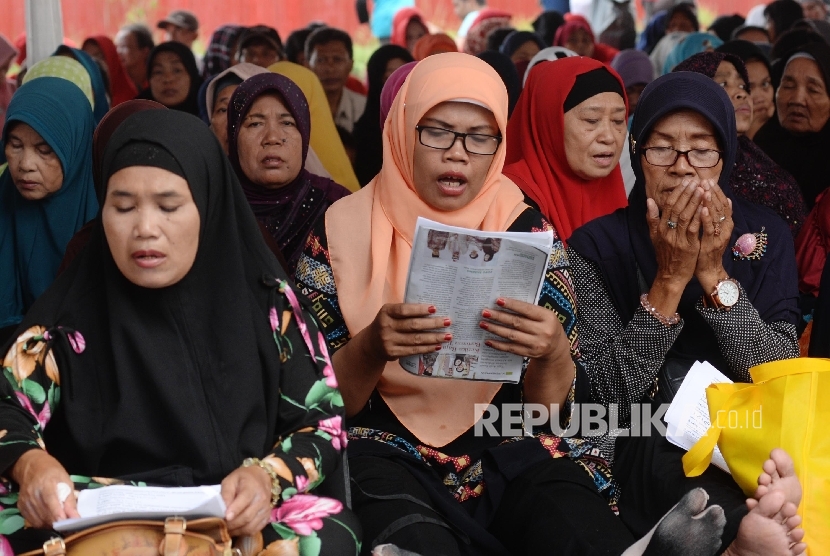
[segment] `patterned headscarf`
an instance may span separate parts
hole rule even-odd
[[[490,8],[486,8],[481,10],[471,26],[466,36],[464,44],[463,51],[468,54],[476,55],[487,49],[487,39],[490,34],[497,29],[510,26],[511,14],[505,11]]]
[[[237,25],[223,25],[216,29],[213,34],[208,45],[204,60],[203,79],[206,80],[214,76],[231,67],[235,44],[244,28]]]
[[[90,107],[94,110],[95,104],[91,79],[89,74],[82,64],[76,60],[65,56],[52,56],[37,63],[27,72],[23,80],[23,84],[29,83],[35,79],[45,77],[55,77],[67,80],[76,85],[82,91],[89,101]]]

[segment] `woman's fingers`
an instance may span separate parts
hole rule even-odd
[[[699,207],[702,201],[703,194],[703,190],[696,186],[686,188],[691,191],[684,192],[684,196],[681,197],[681,201],[686,198],[686,204],[681,208],[676,205],[675,210],[680,209],[676,222],[680,228],[684,229],[688,228],[696,214]]]
[[[681,182],[680,187],[676,188],[672,193],[666,203],[664,213],[666,220],[670,220],[679,224],[682,212],[685,210],[690,201],[692,201],[697,190],[697,181],[686,179]]]
[[[406,319],[416,317],[426,317],[437,313],[437,309],[434,305],[424,304],[401,303],[399,304],[389,304],[385,306],[386,311],[389,316],[395,319]]]

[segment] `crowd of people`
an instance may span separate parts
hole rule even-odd
[[[111,484],[187,486],[220,484],[228,529],[248,554],[358,555],[639,554],[795,556],[806,552],[800,515],[801,487],[790,455],[776,448],[758,470],[758,488],[749,498],[729,475],[712,466],[697,478],[684,476],[681,450],[659,435],[559,437],[549,425],[514,438],[475,432],[487,405],[532,403],[558,407],[563,426],[582,402],[620,406],[620,426],[632,425],[631,406],[657,403],[661,376],[685,373],[696,359],[709,361],[735,382],[751,382],[750,367],[800,356],[830,356],[830,15],[824,0],[774,0],[741,16],[724,14],[702,30],[696,6],[683,0],[644,1],[649,18],[640,34],[627,7],[557,1],[524,31],[508,12],[488,7],[485,0],[452,0],[462,26],[444,34],[409,0],[357,4],[381,44],[367,61],[365,81],[354,73],[354,45],[348,33],[319,22],[281,37],[274,27],[224,25],[213,31],[203,58],[191,50],[201,31],[196,14],[178,9],[156,24],[166,37],[158,45],[146,25],[127,24],[113,38],[97,34],[33,64],[26,59],[25,37],[13,44],[0,34],[0,276],[0,335],[4,375],[0,382],[0,555],[36,550],[52,537],[54,522],[78,516],[76,491]],[[554,241],[537,305],[501,297],[472,318],[492,335],[484,348],[523,357],[522,378],[517,384],[425,378],[405,372],[398,359],[435,352],[453,340],[454,324],[440,305],[403,303],[417,218],[488,232],[552,232]]]

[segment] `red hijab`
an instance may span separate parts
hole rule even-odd
[[[543,215],[550,220],[563,239],[568,239],[577,228],[595,218],[609,214],[619,208],[628,206],[621,172],[618,164],[606,178],[587,181],[579,177],[571,170],[566,157],[563,134],[565,101],[575,84],[578,76],[603,67],[619,82],[621,91],[625,90],[621,79],[615,71],[588,57],[567,57],[559,60],[538,64],[530,74],[507,127],[507,156],[503,173],[517,184],[539,207]]]
[[[578,29],[586,31],[594,44],[594,49],[593,58],[605,64],[609,64],[619,51],[611,46],[596,42],[595,36],[588,21],[582,16],[571,14],[566,14],[566,23],[559,27],[554,38],[553,46],[565,46],[572,33]]]
[[[106,36],[100,35],[87,38],[84,42],[89,41],[94,41],[103,52],[109,73],[109,77],[111,92],[111,108],[130,100],[134,99],[138,93],[136,86],[127,73],[118,55],[113,41]]]
[[[393,20],[392,33],[390,37],[390,43],[400,46],[404,48],[408,48],[406,33],[410,22],[415,21],[419,23],[429,32],[423,14],[416,8],[402,8],[396,12]]]

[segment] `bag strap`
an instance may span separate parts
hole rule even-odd
[[[47,541],[43,545],[43,552],[44,556],[65,556],[67,552],[65,543],[63,539],[59,537],[54,537]]]
[[[164,533],[165,537],[163,543],[163,556],[179,556],[181,542],[187,527],[186,519],[179,517],[169,517],[165,519],[164,528]]]
[[[684,471],[687,477],[695,477],[701,475],[710,465],[712,456],[721,434],[721,429],[718,425],[717,420],[713,420],[706,434],[697,441],[682,458]],[[718,407],[713,407],[710,400],[710,415],[723,411],[730,411],[738,393],[742,389],[736,389],[734,384],[728,383],[716,383],[706,388],[719,390],[728,389],[732,390]],[[707,395],[708,400],[712,399]]]
[[[830,372],[830,359],[814,358],[796,358],[794,359],[788,359],[761,364],[751,368],[750,373],[754,383],[759,383],[768,381],[776,378],[814,372]]]

